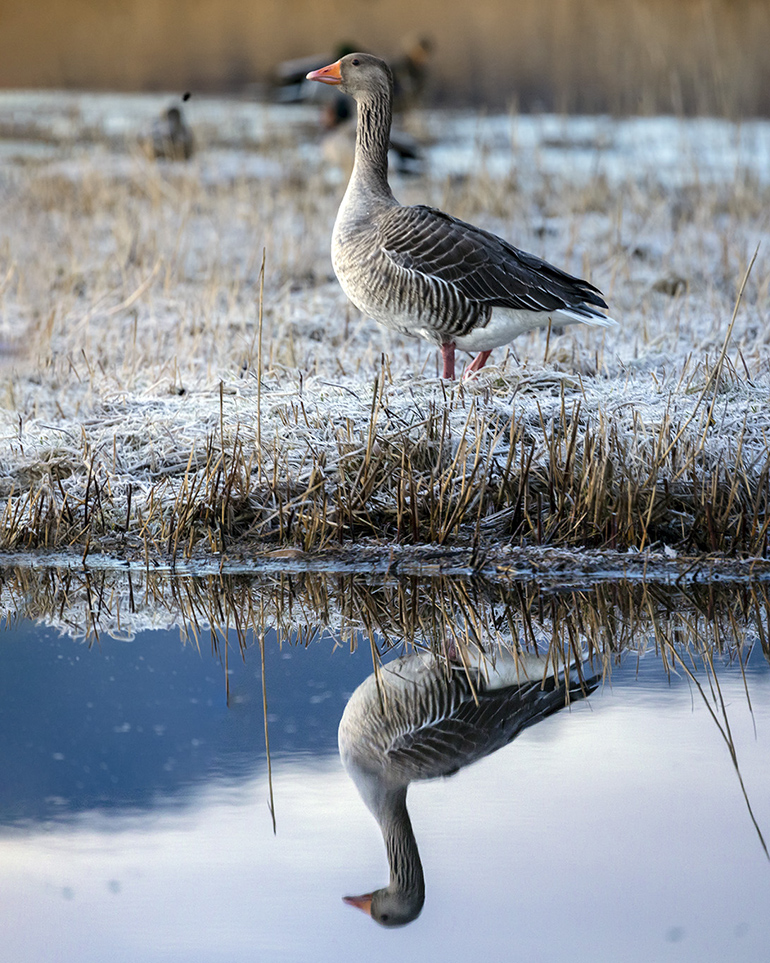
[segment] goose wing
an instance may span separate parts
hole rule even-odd
[[[544,688],[540,681],[499,689],[478,692],[475,698],[464,672],[458,672],[450,679],[435,680],[432,693],[425,692],[422,697],[425,712],[423,720],[398,736],[389,747],[387,754],[389,767],[411,780],[447,776],[509,743],[525,728],[566,705],[566,689],[563,679],[557,685],[551,677]],[[595,687],[594,680],[575,685],[571,679],[570,695],[573,700],[581,698]]]
[[[588,282],[570,275],[536,256],[521,251],[497,236],[423,204],[410,207],[393,207],[378,220],[379,249],[397,268],[422,276],[425,281],[439,281],[452,286],[460,297],[484,305],[522,310],[553,311],[563,308],[584,310],[587,317],[597,316],[598,312],[588,306],[607,307],[598,289]]]

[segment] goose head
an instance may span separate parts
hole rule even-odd
[[[365,803],[375,817],[381,829],[386,848],[390,872],[389,885],[360,896],[343,897],[344,902],[361,910],[382,926],[389,927],[403,926],[412,921],[420,914],[425,900],[425,886],[422,864],[406,806],[407,782],[389,785],[386,774],[369,770],[351,753],[342,749],[343,764],[354,781]]]
[[[424,902],[424,890],[420,889],[409,892],[401,891],[391,885],[360,896],[349,896],[343,898],[345,903],[360,909],[381,925],[387,927],[397,927],[405,925],[413,921],[421,912]]]
[[[363,53],[351,53],[332,64],[306,74],[308,79],[339,87],[342,92],[352,96],[357,100],[392,96],[393,81],[390,69],[385,62],[369,54]]]

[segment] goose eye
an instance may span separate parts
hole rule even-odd
[[[359,59],[356,58],[351,61],[352,65],[358,66],[360,63]]]

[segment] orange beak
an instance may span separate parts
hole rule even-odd
[[[354,906],[371,916],[371,906],[373,894],[370,893],[359,896],[347,896],[342,898],[344,902],[349,905]]]
[[[314,71],[309,72],[305,78],[312,81],[317,81],[331,85],[339,85],[342,81],[340,69],[340,60],[334,63]]]

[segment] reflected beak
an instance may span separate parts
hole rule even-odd
[[[340,61],[314,71],[309,72],[305,78],[312,81],[317,81],[331,85],[339,85],[342,81],[340,70]]]
[[[344,902],[349,905],[354,906],[371,916],[371,906],[373,894],[370,893],[359,896],[347,896],[342,898]]]

